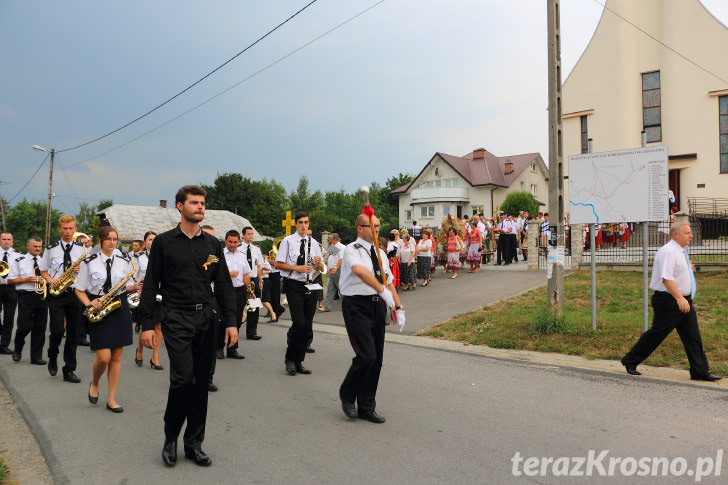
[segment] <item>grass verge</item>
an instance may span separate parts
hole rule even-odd
[[[9,470],[7,466],[6,466],[3,461],[1,457],[0,460],[0,485],[10,484],[9,479]]]
[[[498,348],[517,349],[578,355],[590,359],[619,360],[632,346],[642,333],[642,274],[633,272],[597,271],[597,330],[591,330],[591,301],[590,275],[588,271],[576,271],[565,278],[565,295],[564,318],[555,323],[545,311],[546,287],[540,288],[514,298],[502,301],[466,314],[458,315],[447,321],[421,331],[418,335]],[[713,373],[728,376],[728,273],[697,273],[696,277],[698,290],[695,302],[704,348]],[[645,363],[651,365],[688,369],[688,363],[680,340],[676,332],[672,332]],[[649,325],[652,318],[652,311],[650,306]]]

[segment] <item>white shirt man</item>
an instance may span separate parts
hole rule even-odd
[[[334,233],[329,236],[329,241],[327,266],[329,270],[329,275],[326,292],[323,304],[324,306],[323,312],[330,311],[334,299],[339,289],[340,274],[339,270],[341,266],[345,247],[340,241],[338,234]]]
[[[7,283],[7,276],[0,276],[0,309],[2,309],[3,316],[2,325],[0,331],[0,354],[11,354],[12,352],[9,347],[10,341],[15,320],[15,316],[17,304],[17,297],[15,288]],[[0,260],[9,268],[12,262],[23,254],[13,249],[13,235],[8,232],[0,232]]]
[[[242,242],[240,246],[239,251],[245,259],[250,269],[249,277],[251,281],[254,285],[256,298],[260,297],[262,293],[262,269],[261,264],[263,260],[262,254],[259,248],[252,244],[254,233],[252,227],[245,227],[242,231]],[[260,312],[257,308],[255,311],[248,312],[246,319],[246,338],[249,340],[259,340],[263,337],[257,335],[257,326]]]

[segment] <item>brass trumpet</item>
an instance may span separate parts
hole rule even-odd
[[[41,300],[45,300],[47,296],[47,283],[45,279],[39,275],[35,275],[34,288],[35,293],[42,296]]]
[[[249,300],[257,298],[255,292],[255,287],[253,282],[246,286],[246,301],[247,303],[246,308],[246,312],[255,312],[259,309],[256,307],[252,307],[249,302]]]
[[[8,263],[4,261],[0,261],[0,277],[6,277],[9,273],[10,268]]]

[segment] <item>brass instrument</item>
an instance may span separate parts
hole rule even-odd
[[[86,308],[83,313],[90,322],[94,323],[98,323],[110,313],[121,307],[121,301],[116,298],[125,291],[127,281],[132,278],[132,277],[136,271],[136,267],[132,260],[130,262],[132,266],[132,271],[122,279],[103,296],[100,299],[100,308],[98,309],[91,307]]]
[[[35,293],[42,296],[41,300],[45,300],[47,296],[47,283],[45,279],[39,275],[35,275],[34,288]]]
[[[269,252],[269,259],[273,261],[275,261],[276,257],[277,257],[278,249],[280,244],[284,238],[284,236],[279,236],[281,237],[278,237],[274,240],[272,248]]]
[[[128,304],[131,309],[135,309],[139,306],[140,300],[140,295],[139,291],[131,294],[127,297]]]
[[[321,263],[320,263],[322,267],[320,271],[315,269],[315,263],[313,259],[309,253],[308,264],[314,268],[311,274],[312,281],[319,277],[322,274],[328,273],[328,268],[322,255]]]
[[[51,295],[55,297],[59,296],[65,292],[69,287],[75,283],[75,269],[79,266],[86,256],[88,252],[88,248],[84,248],[84,254],[65,270],[58,278],[60,282],[59,287],[52,287],[48,290]]]
[[[246,286],[246,301],[247,303],[246,308],[246,312],[256,312],[259,308],[250,306],[249,300],[258,298],[255,293],[255,287],[253,282]]]
[[[6,277],[9,273],[10,268],[8,263],[4,261],[0,261],[0,277]]]

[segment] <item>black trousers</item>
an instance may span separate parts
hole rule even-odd
[[[355,354],[348,372],[340,387],[340,398],[345,401],[358,403],[358,410],[360,414],[374,411],[376,407],[376,395],[382,364],[385,333],[386,304],[381,300],[372,302],[372,296],[367,297],[359,296],[342,296],[342,308],[346,327],[350,342]]]
[[[673,329],[677,330],[679,336],[682,342],[690,365],[690,377],[700,377],[709,374],[708,362],[704,352],[696,314],[691,298],[686,297],[690,305],[690,310],[687,314],[680,311],[676,301],[669,292],[655,292],[652,297],[652,304],[654,315],[652,326],[644,333],[633,347],[622,359],[622,363],[627,366],[640,364],[657,348]]]
[[[211,376],[210,371],[214,356],[216,315],[213,310],[209,305],[198,311],[181,310],[164,307],[161,327],[170,362],[170,384],[166,409],[164,416],[164,432],[167,440],[177,440],[186,419],[187,424],[184,436],[184,447],[191,449],[199,449],[204,438],[208,400],[208,383]]]
[[[287,348],[285,356],[285,361],[303,362],[306,355],[306,348],[309,344],[312,333],[312,323],[316,310],[317,300],[316,293],[306,289],[304,283],[288,279],[285,283],[285,289],[292,322],[292,324],[287,334]]]
[[[37,361],[42,360],[43,349],[45,342],[45,336],[48,319],[48,306],[46,301],[42,300],[40,296],[31,291],[22,291],[18,293],[18,327],[15,334],[14,349],[15,353],[21,353],[25,344],[25,338],[30,332],[31,336],[31,351],[30,353],[31,361]]]
[[[255,311],[248,311],[246,319],[246,337],[250,338],[251,337],[257,335],[257,326],[261,309],[256,307]],[[258,283],[257,277],[251,277],[251,283],[254,284],[254,290],[256,297],[260,298],[261,294],[261,289]],[[245,301],[247,305],[247,296]]]
[[[63,338],[64,330],[66,335],[63,354],[64,364],[62,370],[64,373],[76,370],[77,362],[76,358],[78,329],[81,324],[82,306],[75,294],[72,290],[65,292],[58,297],[48,296],[48,305],[50,316],[50,331],[48,353],[48,357],[54,359],[58,357],[60,345]],[[65,320],[65,330],[64,327],[64,318]]]
[[[269,274],[270,291],[270,295],[271,299],[270,302],[273,309],[277,316],[281,313],[282,307],[280,303],[281,287],[281,279],[280,272],[273,272]]]
[[[237,329],[239,330],[242,324],[242,317],[246,305],[247,299],[246,297],[247,293],[246,287],[244,286],[238,288],[234,288],[235,300],[235,305],[234,316]],[[221,322],[218,317],[218,324],[217,338],[216,340],[218,349],[222,349],[226,346],[224,342],[225,336],[226,322]],[[239,347],[237,341],[231,349],[236,349]]]
[[[508,235],[508,236],[510,243],[510,254],[512,261],[517,262],[518,262],[517,243],[518,238],[517,234],[513,233],[512,233]]]
[[[3,313],[2,324],[0,328],[0,347],[4,347],[8,348],[11,340],[14,323],[18,297],[14,285],[2,284],[4,285],[0,285],[0,307]]]
[[[511,260],[511,240],[509,234],[504,233],[499,236],[497,243],[497,264],[499,265],[503,263],[510,264]]]

